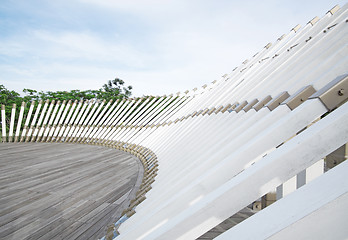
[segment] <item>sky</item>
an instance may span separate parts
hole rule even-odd
[[[343,6],[347,1],[315,0],[263,0],[245,0],[241,1],[229,0],[63,0],[52,1],[36,0],[1,0],[0,9],[0,83],[10,90],[14,90],[20,93],[26,88],[43,91],[100,89],[109,79],[120,78],[133,87],[133,96],[154,95],[162,95],[190,90],[219,79],[261,50],[267,43],[276,41],[281,35],[289,33],[292,28],[299,24],[303,26],[315,16],[322,17],[335,5]]]

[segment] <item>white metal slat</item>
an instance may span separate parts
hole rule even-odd
[[[134,101],[127,101],[125,98],[122,103],[122,105],[120,105],[112,112],[110,116],[106,121],[106,122],[101,130],[97,132],[94,138],[98,141],[101,140],[105,132],[107,132],[114,122],[118,121],[124,113],[130,106],[133,102]]]
[[[209,194],[201,201],[175,217],[159,228],[151,234],[146,237],[152,239],[166,235],[177,239],[184,238],[192,238],[200,236],[201,232],[209,229],[244,207],[249,203],[270,191],[278,185],[312,164],[319,159],[325,156],[340,146],[348,141],[348,108],[348,103],[339,108],[304,132],[281,146],[282,151],[275,151],[274,154],[270,154],[247,170],[221,186]],[[271,167],[273,171],[266,171],[270,174],[264,174],[264,172]],[[321,141],[321,137],[325,137],[328,141]],[[240,199],[232,198],[236,195],[240,196]],[[250,191],[245,191],[245,189],[250,189]],[[288,167],[289,163],[292,167]]]
[[[184,205],[185,206],[198,197],[205,194],[202,190],[207,191],[208,192],[221,184],[232,176],[240,171],[256,157],[269,148],[281,143],[283,140],[275,140],[280,137],[285,140],[315,119],[323,113],[326,112],[326,108],[318,101],[312,101],[312,104],[308,104],[309,100],[294,111],[300,108],[306,108],[306,111],[301,110],[307,115],[301,118],[292,112],[285,119],[279,120],[277,125],[274,125],[275,119],[280,119],[278,114],[282,112],[281,110],[286,110],[287,106],[281,106],[274,110],[270,116],[263,121],[266,126],[270,123],[274,123],[269,128],[268,133],[260,132],[261,136],[256,139],[255,132],[249,134],[252,136],[252,142],[247,145],[241,145],[244,147],[238,149],[234,155],[231,155],[231,147],[227,146],[224,147],[225,151],[221,157],[215,156],[218,159],[225,159],[216,165],[193,182],[188,185],[182,190],[176,194],[170,196],[165,204],[166,208],[161,209],[154,217],[154,218],[151,222],[148,218],[143,227],[139,227],[139,229],[143,229],[151,223],[164,221],[160,216],[171,217],[170,210],[176,208],[175,214],[178,214]],[[280,129],[287,129],[280,132],[273,131],[274,126]],[[231,158],[243,160],[244,161],[230,161]],[[151,191],[149,194],[149,198],[155,192]],[[219,176],[218,180],[212,176]],[[258,122],[259,128],[263,125]],[[226,158],[220,158],[225,154]],[[201,187],[204,181],[204,188]],[[161,176],[159,172],[158,180]],[[309,120],[302,121],[307,118]],[[196,188],[192,186],[196,184]],[[163,167],[163,162],[160,166]],[[161,181],[155,181],[159,183]]]
[[[148,121],[150,121],[152,117],[158,113],[164,105],[168,103],[172,97],[166,97],[168,98],[162,97],[160,99],[161,101],[156,102],[147,112],[147,113],[143,118],[138,121],[137,120],[136,126],[140,126],[140,127],[144,126],[148,124]],[[141,138],[142,133],[147,129],[143,127],[144,128],[140,128],[140,130],[136,130],[126,141],[131,143],[135,143],[137,140],[137,138]],[[134,139],[136,140],[131,140]]]
[[[81,105],[80,103],[79,105],[77,100],[75,100],[72,105],[69,112],[64,124],[64,125],[61,130],[59,134],[59,138],[63,136],[65,139],[67,135],[70,130],[71,125],[72,125],[75,118],[78,112],[79,107],[81,107]],[[78,107],[75,111],[75,109],[78,104]],[[74,113],[73,117],[71,117],[73,113],[74,111]],[[80,102],[81,104],[81,101]]]
[[[62,102],[58,101],[57,103],[50,118],[49,123],[46,129],[44,134],[44,138],[46,138],[46,141],[50,141],[54,131],[56,127],[59,120],[59,118],[62,112],[64,107],[65,107],[65,100],[61,103],[63,104],[59,104]]]
[[[5,142],[6,142],[6,122],[5,107],[4,105],[1,105],[1,114],[2,130],[2,141]]]
[[[158,99],[157,103],[155,102],[151,107],[146,110],[147,111],[140,116],[139,117],[132,125],[136,126],[136,128],[134,128],[125,135],[120,137],[121,138],[114,138],[116,141],[116,139],[120,141],[127,141],[125,142],[131,141],[132,138],[136,138],[136,136],[138,136],[142,134],[142,132],[146,129],[141,130],[141,128],[137,129],[137,127],[141,127],[144,122],[148,119],[148,116],[150,116],[152,111],[153,112],[157,110],[155,110],[156,104],[162,104],[161,103],[165,104],[164,99],[164,97],[160,97],[162,98]]]
[[[77,133],[76,138],[78,138],[73,140],[76,141],[78,139],[80,139],[83,133],[88,127],[93,120],[92,115],[93,117],[97,116],[95,114],[95,110],[96,112],[99,103],[98,102],[94,102],[94,105],[92,109],[89,113],[87,117],[83,123],[82,123],[80,128],[78,132]]]
[[[238,239],[242,240],[247,239],[267,239],[271,238],[284,239],[294,239],[293,232],[296,234],[300,233],[302,239],[344,239],[338,236],[343,233],[346,237],[348,233],[345,224],[348,221],[339,221],[337,211],[327,210],[327,205],[333,203],[339,207],[339,212],[347,217],[347,214],[341,209],[347,209],[335,201],[340,200],[340,196],[346,196],[344,201],[345,205],[348,203],[347,195],[348,189],[348,180],[345,176],[348,171],[348,161],[345,161],[321,176],[312,182],[302,187],[290,195],[276,202],[260,212],[220,235],[215,239],[220,240]],[[311,219],[311,217],[319,212],[324,212],[324,216],[318,217]],[[300,224],[306,229],[293,229]],[[331,222],[337,226],[332,226],[329,222]],[[340,230],[336,228],[341,225]],[[329,221],[326,224],[322,221]],[[320,233],[320,237],[315,235]],[[309,223],[307,219],[310,219]]]
[[[46,100],[43,108],[41,111],[39,119],[34,131],[33,130],[33,135],[31,139],[32,142],[35,141],[40,129],[41,129],[41,124],[46,113],[47,108],[49,103],[49,100]]]
[[[163,159],[170,161],[177,162],[180,158],[171,159],[167,159],[168,157],[167,155],[161,156],[164,151],[166,154],[169,149],[163,149],[160,151],[156,151],[156,153],[160,162],[161,170],[159,173],[159,176],[157,176],[157,181],[153,184],[157,187],[151,191],[147,196],[149,198],[157,192],[161,192],[165,196],[172,196],[169,194],[174,194],[182,189],[183,186],[187,185],[187,182],[191,182],[201,175],[199,174],[198,176],[191,173],[184,177],[190,177],[190,179],[186,179],[187,181],[184,180],[180,181],[183,185],[176,184],[176,188],[172,191],[163,191],[157,185],[162,184],[162,180],[166,183],[165,179],[160,179],[160,175],[168,175],[164,171],[175,171],[170,168],[165,168],[165,165],[163,165]],[[200,161],[199,160],[200,164],[196,164],[196,168],[205,163],[206,171],[207,171],[211,168],[216,165],[216,161],[213,161],[212,164],[207,166],[207,160],[214,157],[218,159],[222,159],[222,156],[216,156],[216,154],[211,156],[206,155],[205,161]],[[155,209],[160,205],[156,204],[161,202],[158,197],[155,197],[149,201],[148,201],[151,206],[148,208],[150,209],[149,214],[153,213]],[[142,207],[145,207],[145,205],[140,205],[137,209],[137,217],[143,218],[140,211]],[[171,143],[166,142],[164,145],[167,146],[171,146]],[[231,148],[229,145],[225,148],[229,149],[233,149],[233,143]],[[165,136],[166,139],[171,139],[171,136]],[[161,185],[166,185],[167,189],[172,187],[166,184]],[[177,126],[177,129],[180,130],[182,126]],[[133,219],[130,219],[130,225]],[[259,129],[263,129],[262,125]],[[128,221],[124,224],[128,225]],[[228,117],[228,114],[224,115]],[[267,108],[263,110],[268,110]],[[150,207],[153,205],[155,207]],[[263,111],[258,112],[262,113]],[[198,159],[201,160],[201,158]],[[220,140],[223,141],[225,140]],[[220,145],[221,147],[221,142]],[[162,204],[163,206],[163,201]]]
[[[124,105],[124,100],[118,100],[114,102],[114,103],[100,121],[101,122],[97,124],[98,128],[95,128],[91,133],[89,136],[90,139],[96,139],[98,135],[102,132],[104,128],[108,123],[113,116],[118,111],[120,107]],[[114,110],[115,106],[117,108]]]
[[[54,137],[54,141],[58,141],[59,140],[58,137],[59,132],[62,127],[63,129],[63,125],[64,121],[69,109],[71,109],[71,104],[72,106],[71,102],[73,101],[69,100],[65,107],[65,108],[59,120],[58,125],[57,125],[53,134],[52,137]]]
[[[105,141],[109,139],[108,137],[112,134],[118,129],[119,129],[120,125],[123,125],[123,121],[125,120],[128,115],[129,117],[128,113],[132,113],[132,112],[138,105],[141,100],[142,99],[138,99],[138,101],[130,101],[126,108],[118,115],[116,119],[110,121],[112,122],[105,132],[101,135],[100,139],[104,139],[101,141]]]
[[[32,114],[35,102],[36,101],[32,101],[32,102],[29,109],[28,113],[26,117],[26,119],[23,130],[22,132],[20,141],[22,142],[26,136],[26,132],[29,125],[29,123],[31,118],[31,114]]]
[[[77,123],[75,127],[75,129],[71,136],[72,138],[69,139],[69,142],[72,142],[76,138],[79,133],[81,128],[82,128],[83,124],[83,123],[93,104],[93,102],[87,99],[85,104],[86,106],[84,110],[80,110],[85,112],[83,114]]]
[[[171,156],[166,155],[160,156],[170,162],[178,163],[178,167],[174,167],[172,163],[170,166],[166,166],[160,161],[161,171],[161,175],[165,176],[164,180],[159,178],[154,184],[156,189],[153,193],[154,195],[155,191],[160,192],[164,196],[170,196],[181,190],[189,182],[191,182],[213,167],[217,162],[215,161],[208,165],[207,166],[207,162],[208,156],[213,156],[215,151],[209,153],[201,151],[213,146],[206,146],[205,148],[203,143],[201,150],[193,156],[187,157],[187,161],[180,165],[181,160],[186,156],[179,156],[176,154],[179,150],[174,150],[175,155]],[[151,200],[153,207],[149,207],[153,210],[157,208],[155,207],[160,205],[163,197],[161,198],[157,197]],[[245,118],[251,118],[250,115],[245,114],[243,118],[239,119],[239,121],[244,121]],[[238,134],[233,134],[233,131],[226,130],[225,132],[229,132],[232,137]],[[185,143],[194,142],[194,140],[185,139]],[[243,125],[235,124],[238,125],[237,131],[240,127],[243,128]],[[196,152],[193,148],[192,151],[186,153],[191,156],[190,152]],[[205,138],[201,136],[197,136],[198,139]],[[221,140],[226,143],[229,140]],[[205,167],[200,171],[196,171],[203,167]],[[167,150],[164,150],[160,152],[167,152]],[[205,156],[203,161],[201,156]],[[183,169],[187,169],[187,172],[183,171]],[[221,126],[222,130],[226,127]],[[217,147],[222,146],[219,143]],[[161,183],[162,188],[158,185]],[[182,148],[179,145],[178,149]],[[231,123],[227,121],[228,125]],[[214,139],[210,141],[214,142]],[[219,125],[218,121],[216,124]],[[224,122],[226,120],[221,120]],[[258,112],[261,113],[262,111]],[[218,133],[215,134],[219,135]]]
[[[97,118],[93,121],[92,125],[88,130],[83,136],[83,139],[80,141],[84,142],[88,141],[90,134],[91,136],[93,132],[97,131],[98,127],[99,126],[100,126],[103,121],[104,118],[106,118],[106,117],[113,107],[115,107],[117,103],[117,101],[110,107],[112,100],[110,100],[100,113]],[[99,108],[98,111],[100,111]],[[102,118],[103,116],[103,119],[100,118]]]
[[[344,31],[340,31],[338,27],[344,27],[343,23],[337,27],[335,33],[333,30],[325,35],[323,32],[319,32],[320,37],[315,37],[308,43],[304,44],[300,52],[299,50],[287,58],[286,58],[283,66],[275,71],[266,73],[261,78],[265,82],[261,85],[267,89],[275,89],[279,91],[284,90],[294,91],[293,89],[299,88],[300,84],[305,85],[312,84],[318,77],[308,78],[309,69],[316,69],[317,77],[328,71],[326,69],[331,67],[331,65],[336,63],[336,60],[330,64],[327,64],[326,59],[337,51],[333,49],[343,45],[338,43],[344,43]],[[246,92],[246,97],[252,98],[257,95],[260,93],[253,93],[253,96]],[[273,81],[276,79],[287,79],[287,82],[277,81]],[[326,84],[324,81],[322,84],[316,87],[320,88]],[[328,34],[334,34],[331,37],[327,35]],[[317,66],[323,66],[322,69]],[[256,86],[260,85],[262,83],[258,83]],[[326,79],[327,81],[332,79]],[[263,93],[267,95],[267,92]]]
[[[69,132],[68,133],[68,137],[67,141],[71,141],[71,138],[74,138],[76,134],[79,127],[79,124],[83,121],[83,117],[85,117],[89,108],[91,105],[89,101],[87,99],[82,106],[82,107],[79,112],[77,118],[76,118],[74,123],[71,127]]]
[[[93,116],[89,121],[87,124],[87,125],[82,132],[80,136],[77,140],[79,142],[83,141],[85,137],[89,132],[93,126],[98,120],[99,117],[101,117],[101,114],[99,114],[104,105],[106,101],[104,99],[99,105],[98,109],[95,112]],[[105,107],[104,109],[107,108],[108,105],[110,105],[110,100],[109,102]]]
[[[138,111],[134,111],[132,115],[130,116],[129,117],[127,121],[124,125],[128,127],[130,125],[135,121],[138,116],[140,116],[142,111],[145,111],[146,106],[149,102],[150,98],[148,98],[138,107]],[[127,134],[127,127],[123,132],[121,128],[116,129],[118,130],[114,129],[115,130],[106,137],[107,141],[109,141],[113,139],[117,139],[119,135],[121,136]],[[154,100],[153,98],[152,100]]]
[[[9,133],[9,137],[8,141],[11,142],[12,142],[12,140],[14,128],[15,115],[16,111],[16,104],[13,104],[11,111],[10,126]]]
[[[21,124],[22,126],[23,113],[24,115],[25,102],[22,102],[21,106],[18,120],[16,129],[15,138],[15,142],[17,142],[20,134]]]
[[[230,114],[224,114],[228,117],[232,117],[229,119],[224,118],[218,119],[214,119],[207,125],[197,128],[195,132],[189,134],[183,139],[179,139],[178,144],[174,144],[175,149],[169,150],[169,157],[166,150],[160,151],[166,153],[162,158],[168,159],[167,163],[170,163],[170,167],[166,167],[162,173],[168,176],[164,181],[166,182],[170,180],[167,190],[183,180],[177,176],[189,176],[193,181],[195,176],[194,172],[198,172],[198,177],[201,173],[209,170],[211,166],[207,167],[207,163],[208,157],[204,157],[204,161],[200,158],[203,156],[213,156],[215,152],[211,149],[216,149],[216,152],[221,146],[221,142],[231,142],[234,138],[238,138],[238,134],[234,134],[235,126],[241,126],[237,129],[243,128],[243,124],[239,122],[244,121],[251,117],[248,113],[243,115],[237,114],[234,119]],[[178,161],[173,159],[178,159],[185,163],[183,167]],[[228,139],[224,136],[227,131],[230,137]],[[185,152],[185,144],[189,146]],[[205,171],[200,169],[205,166]],[[169,169],[173,169],[173,171],[168,171]],[[209,119],[213,117],[205,117]]]
[[[159,113],[156,117],[149,122],[148,125],[152,125],[152,124],[156,125],[161,124],[160,119],[164,119],[164,121],[168,120],[168,118],[166,118],[166,113],[172,109],[172,107],[177,107],[177,104],[179,104],[185,101],[185,98],[178,98],[174,100],[174,103],[171,103],[171,106],[167,106],[167,111],[163,111]],[[138,144],[142,144],[143,141],[155,131],[159,128],[156,126],[146,134],[143,134],[143,136],[139,136]]]
[[[262,70],[262,72],[266,71],[269,68],[273,68],[277,66],[278,65],[270,64],[272,65],[267,65],[267,67],[263,67]],[[298,57],[296,57],[296,65],[297,67],[301,67],[302,66],[306,64],[298,64]],[[277,57],[275,60],[279,62],[278,59],[283,58],[284,58],[283,54],[280,55],[282,56]],[[260,97],[259,94],[257,94],[252,96],[249,98],[253,98],[256,96]],[[311,43],[314,41],[316,41],[317,37],[313,39],[309,42]],[[268,86],[273,86],[274,88],[274,84],[270,84],[269,82],[271,81],[266,81],[269,83]],[[309,53],[304,56],[311,56],[314,54],[309,54]],[[317,28],[315,27],[318,26],[318,23],[314,25],[313,28]],[[320,31],[316,30],[322,35],[323,34],[321,30]],[[298,47],[297,47],[293,50],[298,51]],[[281,71],[277,71],[278,76],[279,75]],[[269,76],[269,74],[265,74],[265,76]],[[279,87],[275,89],[279,89],[277,90],[280,91]],[[291,58],[293,58],[293,54],[292,53]],[[253,76],[253,78],[258,78],[255,76]],[[314,53],[318,52],[319,51],[314,51]],[[284,60],[289,61],[287,58]],[[262,79],[264,79],[264,77],[259,78]],[[327,21],[324,23],[328,24]],[[263,93],[266,94],[270,94],[268,93]],[[282,77],[283,78],[284,78],[283,74]],[[330,20],[334,21],[333,19]],[[284,89],[288,90],[287,88]],[[302,52],[301,55],[303,55]],[[293,69],[293,67],[290,68]],[[259,82],[259,81],[260,80],[256,81]],[[292,50],[291,53],[293,52]],[[260,74],[259,72],[258,75]],[[249,89],[251,88],[246,88]],[[307,43],[306,45],[308,45]],[[286,55],[288,55],[287,53]],[[244,92],[243,94],[245,94]],[[279,80],[279,77],[278,78]]]
[[[53,100],[52,100],[46,115],[44,120],[43,123],[42,128],[41,126],[40,130],[38,134],[38,138],[37,141],[40,141],[47,127],[47,123],[50,117],[52,118],[52,117],[51,113],[54,106],[55,101]]]
[[[42,104],[42,100],[40,100],[35,112],[34,117],[31,123],[30,128],[28,132],[25,140],[26,142],[29,141],[34,130],[35,124],[36,126],[36,121],[40,112],[40,111]]]

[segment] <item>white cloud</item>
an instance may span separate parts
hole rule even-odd
[[[172,93],[201,86],[214,80],[227,73],[260,50],[269,42],[273,42],[281,35],[288,32],[298,23],[304,24],[316,15],[322,16],[333,4],[316,1],[312,8],[301,8],[302,2],[292,2],[269,0],[264,2],[254,1],[214,1],[154,0],[144,1],[140,0],[132,1],[81,0],[73,2],[54,3],[49,9],[60,8],[60,13],[47,20],[49,10],[45,9],[46,4],[29,16],[41,24],[31,24],[25,18],[25,27],[16,29],[0,36],[0,81],[8,88],[20,91],[23,87],[44,90],[94,89],[99,88],[109,79],[120,77],[129,85],[133,85],[135,95]],[[318,5],[326,5],[323,11]],[[11,20],[17,22],[16,17]],[[64,17],[64,22],[59,20]],[[62,10],[66,10],[63,15]]]
[[[1,50],[2,54],[11,57],[37,57],[43,59],[59,60],[68,61],[72,60],[102,62],[119,61],[126,65],[137,67],[141,67],[145,64],[139,59],[139,55],[144,55],[124,42],[120,42],[112,41],[115,39],[104,39],[93,33],[89,32],[71,32],[67,31],[61,32],[52,32],[36,30],[26,36],[14,36],[6,41],[2,41]]]

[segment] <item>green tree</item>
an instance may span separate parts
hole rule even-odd
[[[118,78],[113,79],[115,80],[110,80],[99,89],[97,90],[86,90],[82,91],[78,90],[62,91],[49,91],[45,92],[41,91],[39,92],[35,90],[31,89],[24,89],[23,91],[25,95],[23,98],[23,101],[27,102],[35,100],[35,101],[42,100],[46,100],[46,99],[59,101],[68,100],[89,100],[91,99],[114,100],[118,99],[129,98],[131,95],[132,86],[124,87],[124,81]]]
[[[101,98],[106,99],[118,99],[127,98],[131,96],[131,94],[132,86],[124,87],[124,82],[122,79],[116,78],[113,80],[109,80],[106,85],[105,83],[103,86],[103,89],[101,89]]]
[[[127,98],[129,98],[131,95],[132,86],[124,87],[124,81],[118,78],[113,79],[115,80],[110,80],[99,89],[97,90],[86,90],[82,91],[78,90],[62,91],[55,91],[57,92],[50,91],[44,92],[31,89],[23,89],[24,97],[21,97],[19,93],[12,91],[8,90],[4,85],[0,85],[0,105],[5,105],[6,125],[8,129],[10,121],[13,104],[16,104],[16,111],[15,122],[17,122],[19,109],[20,109],[22,102],[26,102],[24,113],[24,117],[29,112],[30,102],[35,101],[36,106],[40,100],[46,100],[46,99],[59,101],[68,100],[88,100],[93,99],[108,100],[106,101]],[[1,134],[1,117],[0,115],[0,136]]]
[[[6,132],[10,131],[9,130],[9,126],[13,104],[16,104],[17,109],[19,107],[20,107],[23,100],[19,93],[16,93],[18,92],[8,90],[4,85],[0,85],[0,105],[5,105],[5,116],[6,128]],[[0,115],[0,133],[1,135],[2,127],[2,118]],[[16,118],[18,117],[17,115]]]

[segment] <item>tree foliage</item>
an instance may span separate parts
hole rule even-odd
[[[39,92],[35,90],[31,89],[22,89],[25,94],[25,101],[36,100],[34,101],[50,99],[51,100],[61,100],[59,101],[68,100],[84,100],[97,99],[114,100],[126,98],[130,97],[131,95],[132,86],[124,87],[124,81],[118,78],[113,79],[115,80],[110,80],[101,88],[97,90],[84,90],[56,91],[55,92],[51,91],[44,92],[42,91]]]
[[[104,98],[109,98],[112,96],[117,96],[121,95],[128,98],[131,94],[132,86],[124,87],[124,81],[118,78],[113,79],[115,80],[109,80],[106,85],[105,83],[103,86],[103,90]]]
[[[39,100],[54,100],[58,101],[71,100],[91,100],[93,99],[108,100],[106,101],[127,98],[129,98],[131,95],[132,86],[124,86],[124,81],[118,78],[113,79],[115,80],[110,80],[99,89],[97,90],[86,90],[54,91],[49,91],[45,92],[32,89],[23,89],[24,96],[22,96],[18,93],[14,91],[8,90],[4,85],[0,85],[0,105],[5,105],[6,125],[8,127],[11,115],[11,111],[13,104],[16,104],[17,112],[21,106],[22,102],[30,102],[34,101],[37,105]],[[25,114],[29,111],[30,104],[26,104],[25,109]],[[15,118],[18,119],[18,113]],[[0,122],[2,121],[0,116]],[[1,123],[0,126],[1,129]]]

